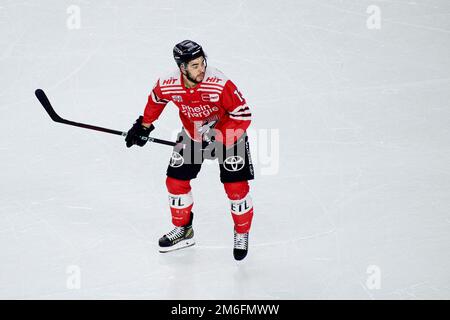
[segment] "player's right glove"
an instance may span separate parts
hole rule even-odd
[[[129,148],[133,145],[135,144],[141,147],[145,145],[147,141],[147,139],[151,131],[153,131],[155,128],[152,123],[148,128],[142,125],[143,116],[140,116],[135,122],[132,127],[128,132],[126,138],[125,136],[126,146]]]

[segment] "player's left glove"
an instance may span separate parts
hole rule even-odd
[[[125,139],[126,143],[126,146],[129,148],[133,145],[135,144],[142,147],[146,144],[148,136],[149,136],[150,132],[154,130],[155,127],[154,127],[152,123],[148,128],[142,125],[143,116],[140,116],[133,125],[131,129],[129,130]]]

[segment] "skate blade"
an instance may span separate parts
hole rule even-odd
[[[174,245],[170,247],[159,247],[159,252],[161,253],[165,253],[169,252],[174,251],[185,248],[195,245],[195,241],[192,237],[192,239],[189,239],[181,241]]]

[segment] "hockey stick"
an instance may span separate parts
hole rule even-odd
[[[88,124],[80,123],[64,119],[57,114],[53,108],[48,98],[45,93],[42,89],[38,89],[34,92],[37,98],[53,121],[65,124],[79,127],[92,130],[123,136],[127,136],[127,132],[120,131],[101,127]],[[142,139],[152,142],[171,146],[175,146],[176,144],[175,142],[148,137],[142,137]]]

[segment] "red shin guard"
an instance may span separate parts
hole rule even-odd
[[[249,194],[249,188],[248,181],[240,181],[242,182],[224,183],[224,187],[231,204],[231,212],[235,227],[236,232],[241,233],[246,233],[250,231],[253,215],[253,207],[252,200]]]
[[[190,221],[191,210],[193,206],[193,198],[192,198],[190,182],[189,180],[180,180],[168,177],[167,177],[166,181],[166,185],[169,193],[169,204],[171,212],[172,218],[172,222],[174,225],[179,227],[187,225]]]

